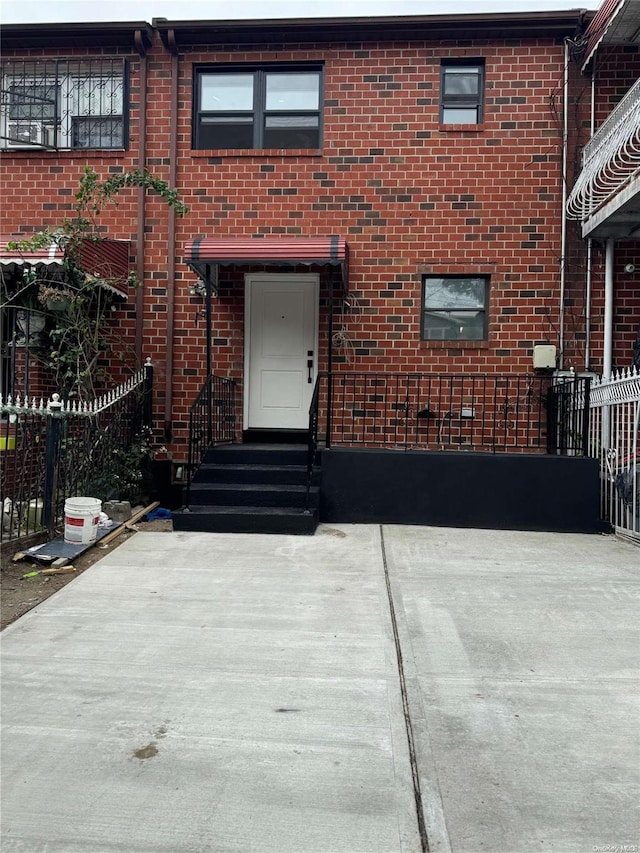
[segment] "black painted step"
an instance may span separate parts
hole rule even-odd
[[[246,533],[286,534],[295,535],[313,535],[318,525],[318,513],[316,509],[306,514],[299,508],[292,507],[236,506],[219,506],[193,505],[190,510],[178,510],[173,513],[173,530],[184,531]]]
[[[193,483],[260,483],[306,485],[307,475],[306,465],[267,465],[245,464],[217,464],[214,462],[202,464],[194,477]],[[312,482],[317,485],[318,477],[317,470],[313,476]]]
[[[301,445],[266,444],[258,445],[239,444],[235,445],[224,445],[208,450],[204,458],[204,463],[229,464],[284,465],[301,465],[306,466],[307,460],[307,448]]]
[[[174,513],[174,529],[195,531],[284,533],[313,535],[318,524],[319,476],[317,469],[313,474],[309,500],[310,511],[305,510],[307,502],[307,447],[300,443],[256,443],[218,446],[208,451],[202,464],[196,472],[190,486],[189,509]]]
[[[251,429],[243,431],[243,444],[259,443],[280,444],[302,444],[306,446],[308,442],[309,433],[307,429],[289,430],[267,429]]]
[[[190,491],[191,505],[259,506],[264,507],[290,507],[305,508],[307,492],[305,485],[298,485],[263,483],[193,483]],[[316,506],[319,491],[317,487],[312,487],[310,491],[310,506]]]

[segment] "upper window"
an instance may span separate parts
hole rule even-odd
[[[125,61],[120,59],[15,61],[3,63],[0,111],[0,136],[3,147],[12,148],[28,147],[82,149],[124,148],[126,143],[125,110]]]
[[[484,65],[482,61],[471,62],[443,61],[441,68],[441,88],[440,119],[442,123],[461,124],[479,124],[483,119]]]
[[[194,149],[288,148],[320,148],[321,70],[290,66],[271,69],[214,70],[197,69],[195,80]]]
[[[423,305],[422,338],[426,340],[484,340],[487,336],[487,325],[488,279],[484,277],[446,277],[424,276],[423,281]]]

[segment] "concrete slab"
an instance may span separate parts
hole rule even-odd
[[[637,850],[640,839],[640,711],[638,684],[640,656],[640,550],[611,537],[453,529],[384,527],[384,545],[399,629],[431,851],[522,853],[535,850],[568,851]]]
[[[360,527],[321,532],[303,547],[296,537],[195,534],[138,534],[3,633],[2,851],[173,853],[180,851],[381,851],[416,851],[420,849],[398,677],[377,528]]]
[[[638,695],[640,551],[611,537],[414,527],[345,525],[320,528],[315,538],[187,533],[137,535],[2,633],[2,851],[26,853],[161,853],[245,851],[272,853],[415,853],[421,851],[392,624],[383,568],[388,568],[430,851],[511,853],[613,850],[636,853],[640,837],[640,712]]]

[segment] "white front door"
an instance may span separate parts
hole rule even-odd
[[[245,428],[304,429],[308,428],[308,412],[315,382],[317,359],[319,280],[316,274],[272,274],[260,273],[246,275],[245,298]]]

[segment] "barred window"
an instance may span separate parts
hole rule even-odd
[[[0,105],[0,140],[4,148],[87,149],[117,149],[126,147],[126,62],[121,59],[12,61],[2,64],[2,87]]]

